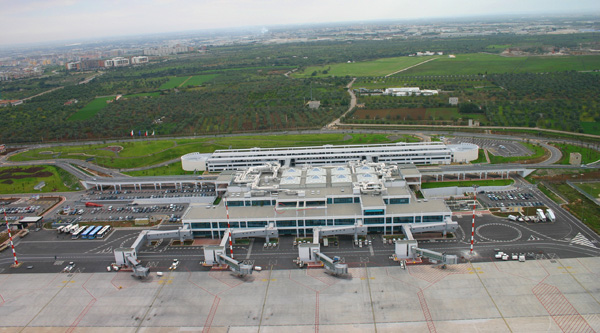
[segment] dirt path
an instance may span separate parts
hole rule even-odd
[[[42,95],[52,92],[59,89],[63,89],[65,87],[61,86],[60,86],[41,93],[37,94],[33,96],[22,99],[24,101],[29,100]]]
[[[193,76],[189,76],[186,80],[179,85],[178,88],[182,87],[185,83],[189,81]]]
[[[392,73],[385,75],[385,77],[389,77],[390,76],[407,70],[421,65],[434,60],[438,59],[440,57],[434,57],[436,58],[429,59],[420,63],[410,66]]]

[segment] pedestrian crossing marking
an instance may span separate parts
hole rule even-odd
[[[596,246],[588,239],[580,233],[578,233],[570,242],[570,244],[576,244],[591,247],[596,248]]]

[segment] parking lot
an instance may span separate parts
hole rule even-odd
[[[482,149],[486,149],[495,156],[511,157],[520,156],[531,156],[533,152],[519,142],[507,140],[501,140],[470,137],[454,137],[447,140],[450,144],[469,143],[473,143],[477,145]]]

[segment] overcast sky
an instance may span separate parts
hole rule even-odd
[[[600,14],[600,0],[391,0],[174,0],[0,0],[0,46],[21,43],[31,43],[141,34],[146,33],[169,32],[234,27],[279,25],[284,24],[360,21],[392,19],[412,19],[434,17],[456,17],[507,14],[560,14],[579,13]]]

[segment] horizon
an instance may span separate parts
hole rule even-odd
[[[526,17],[591,16],[600,15],[600,6],[595,1],[581,0],[576,4],[553,0],[549,1],[533,0],[525,3],[515,0],[501,2],[496,0],[482,1],[474,5],[465,0],[456,1],[450,4],[440,0],[432,0],[427,5],[388,0],[379,1],[377,6],[363,6],[363,2],[355,1],[341,5],[336,1],[320,1],[313,0],[300,4],[288,1],[278,2],[263,0],[252,2],[243,0],[213,1],[191,1],[153,0],[148,3],[136,0],[125,3],[115,0],[100,3],[74,0],[31,0],[5,4],[0,22],[0,29],[11,32],[0,37],[0,48],[29,46],[108,39],[134,38],[155,34],[185,33],[253,29],[264,27],[309,26],[332,24],[362,24],[395,21],[403,22],[428,19],[441,20],[457,20],[500,17]],[[539,8],[544,8],[544,12],[539,12]]]

